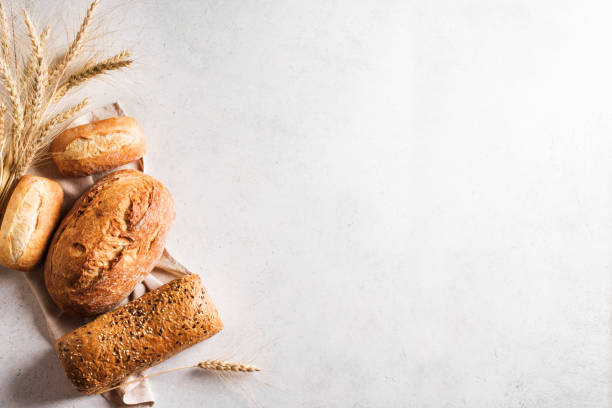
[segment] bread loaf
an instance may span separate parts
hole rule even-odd
[[[135,170],[121,170],[103,177],[79,198],[59,226],[49,247],[44,270],[46,287],[52,299],[62,310],[79,315],[94,315],[110,310],[129,294],[137,284],[151,271],[164,250],[166,237],[175,216],[174,204],[171,195],[163,185],[152,177]]]
[[[24,271],[30,270],[38,264],[42,259],[49,240],[54,228],[57,224],[63,197],[63,190],[57,182],[41,177],[26,175],[20,179],[8,202],[0,229],[0,264],[12,269]]]
[[[90,123],[65,130],[55,138],[50,147],[50,151],[55,162],[62,174],[70,176],[84,176],[115,168],[140,158],[145,154],[146,148],[145,139],[142,130],[134,118],[125,116],[121,116]]]
[[[203,286],[198,275],[192,274],[172,281],[113,311],[105,314],[93,321],[61,337],[55,344],[56,351],[69,379],[77,389],[88,394],[96,393],[118,384],[129,375],[157,364],[185,349],[219,332],[223,326],[216,309]]]

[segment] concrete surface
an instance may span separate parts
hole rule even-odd
[[[376,1],[141,1],[105,4],[108,25],[122,30],[105,44],[112,50],[122,43],[135,49],[139,63],[128,75],[111,77],[89,89],[99,105],[117,99],[141,122],[149,141],[148,171],[168,185],[175,197],[178,217],[167,246],[173,255],[202,276],[225,320],[225,332],[161,365],[160,370],[214,357],[253,362],[265,369],[256,376],[222,378],[191,370],[152,379],[159,407],[605,407],[611,404],[612,122],[612,5],[606,1],[577,2],[544,0]],[[100,397],[80,397],[70,386],[42,333],[44,328],[34,300],[20,274],[3,270],[0,276],[0,366],[0,407],[107,407]],[[56,12],[59,37],[75,28],[86,2],[76,1],[66,11],[60,2],[29,3],[43,18]]]

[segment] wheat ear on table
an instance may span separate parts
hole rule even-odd
[[[128,385],[140,382],[152,377],[180,370],[192,368],[199,368],[212,371],[229,371],[237,373],[251,373],[261,371],[258,367],[237,363],[233,363],[221,360],[206,360],[197,364],[159,371],[118,385],[98,392],[100,394],[122,387]]]
[[[242,372],[253,372],[260,371],[260,369],[254,366],[250,365],[229,362],[221,360],[207,360],[199,363],[195,366],[207,370]]]

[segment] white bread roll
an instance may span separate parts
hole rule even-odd
[[[45,250],[58,220],[63,197],[63,191],[60,185],[52,180],[36,176],[24,175],[15,188],[8,202],[0,228],[0,264],[8,268],[24,271],[31,270],[42,260]]]
[[[134,118],[126,116],[119,116],[67,129],[56,137],[49,148],[55,162],[62,174],[68,176],[85,176],[115,168],[141,158],[146,153],[146,142],[142,130]]]

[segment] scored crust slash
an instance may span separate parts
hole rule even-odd
[[[157,180],[139,171],[133,170],[121,170],[103,177],[79,198],[60,225],[51,242],[44,268],[46,286],[53,300],[62,310],[75,314],[88,316],[106,312],[122,301],[144,277],[150,273],[163,251],[167,234],[175,217],[174,203],[168,190]]]

